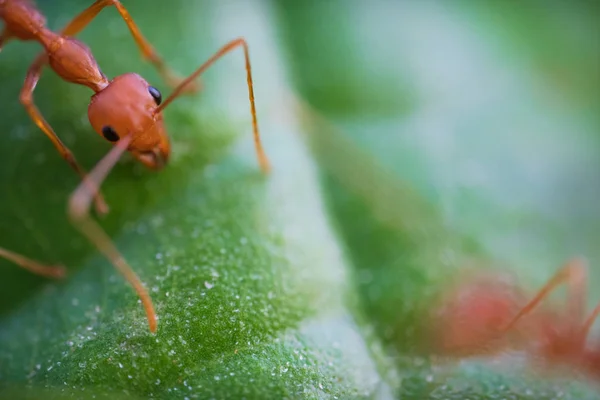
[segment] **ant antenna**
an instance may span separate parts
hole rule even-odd
[[[239,46],[243,46],[245,61],[245,66],[247,74],[247,82],[254,139],[255,146],[261,168],[265,173],[269,173],[271,168],[267,157],[262,146],[258,125],[253,86],[253,81],[252,77],[248,46],[246,41],[242,37],[229,42],[220,49],[214,54],[195,71],[180,83],[173,91],[157,108],[155,113],[159,113],[163,110],[184,91],[188,84],[194,80],[216,62],[220,58]]]

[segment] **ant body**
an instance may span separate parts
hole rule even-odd
[[[159,170],[168,162],[170,154],[170,142],[164,125],[162,111],[176,98],[184,93],[198,92],[195,79],[216,61],[232,50],[241,46],[244,52],[255,146],[261,168],[265,172],[269,172],[269,163],[261,145],[256,114],[248,46],[242,37],[226,44],[184,80],[172,72],[140,32],[129,13],[118,0],[98,0],[78,15],[60,32],[51,31],[46,25],[46,19],[30,0],[0,0],[0,18],[4,23],[4,29],[0,36],[0,50],[7,40],[37,41],[44,49],[28,70],[20,96],[20,100],[35,123],[52,142],[60,154],[83,180],[70,197],[68,212],[72,222],[111,262],[137,292],[146,312],[150,331],[155,332],[157,328],[156,316],[151,299],[138,277],[120,254],[108,236],[88,214],[93,200],[98,214],[104,214],[109,211],[99,189],[106,176],[124,152],[128,151],[140,162],[150,169]],[[42,68],[47,64],[66,82],[87,86],[94,91],[88,109],[89,120],[94,130],[114,146],[89,174],[80,167],[72,153],[62,142],[33,103],[33,93],[41,74]],[[151,62],[166,81],[175,90],[163,101],[160,92],[137,74],[127,73],[110,80],[102,73],[89,48],[74,37],[88,25],[107,6],[114,6],[124,20],[143,56]],[[64,276],[64,267],[44,265],[0,247],[0,256],[36,273],[53,277]]]
[[[566,365],[584,373],[596,381],[600,380],[600,342],[595,342],[592,347],[587,346],[588,336],[595,321],[600,314],[600,302],[593,310],[589,316],[585,316],[587,268],[583,259],[575,258],[566,263],[538,292],[530,301],[526,301],[525,294],[511,282],[501,279],[496,275],[484,275],[463,283],[449,293],[434,316],[434,330],[436,350],[438,354],[459,357],[497,353],[508,350],[524,350],[543,366]],[[568,289],[566,308],[560,312],[547,308],[536,309],[545,298],[561,284],[566,284]]]

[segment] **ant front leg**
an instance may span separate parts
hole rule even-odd
[[[43,54],[37,58],[29,69],[26,76],[25,82],[20,94],[20,101],[23,105],[31,118],[34,122],[44,133],[51,141],[62,157],[81,177],[85,181],[86,174],[85,170],[81,167],[70,150],[60,139],[49,124],[44,118],[33,102],[33,93],[41,75],[42,68],[47,62],[47,56]],[[94,192],[95,202],[95,209],[101,215],[108,213],[108,207],[102,196],[99,192]]]
[[[151,62],[168,85],[172,87],[176,87],[182,82],[182,78],[168,67],[164,61],[148,41],[141,33],[138,27],[129,13],[119,0],[97,0],[90,6],[72,20],[61,32],[64,36],[75,36],[80,32],[106,7],[111,6],[115,7],[126,24],[137,45],[141,51],[144,58]],[[185,87],[184,93],[197,93],[200,89],[200,85],[195,82],[190,82]]]
[[[90,182],[82,182],[70,197],[68,212],[71,220],[75,227],[95,245],[123,276],[135,290],[141,300],[147,315],[150,331],[154,333],[157,328],[156,316],[151,298],[140,280],[108,236],[102,229],[89,215],[89,210],[93,196],[123,153],[131,142],[131,136],[124,136],[96,166],[85,180]]]
[[[45,265],[13,252],[1,247],[0,248],[0,257],[12,262],[17,265],[36,274],[52,278],[61,278],[65,276],[65,268],[60,265]]]
[[[86,174],[85,170],[81,167],[70,150],[60,139],[49,124],[44,118],[33,102],[33,93],[41,75],[41,71],[43,67],[47,62],[47,58],[44,53],[36,59],[28,71],[26,77],[25,82],[20,94],[20,100],[31,118],[34,122],[52,142],[60,154],[67,162],[80,176],[85,181]],[[107,214],[108,208],[101,194],[94,191],[96,211],[100,214]]]

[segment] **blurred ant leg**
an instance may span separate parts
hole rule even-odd
[[[13,252],[1,247],[0,248],[0,257],[6,259],[23,268],[35,274],[53,278],[63,278],[66,272],[64,267],[60,265],[45,265]]]
[[[82,182],[70,197],[68,210],[69,216],[74,226],[95,245],[123,276],[133,288],[141,300],[147,316],[150,331],[155,332],[157,327],[156,316],[151,299],[141,281],[117,249],[110,238],[104,231],[90,216],[89,210],[94,194],[98,189],[90,189],[91,185],[98,188],[131,142],[131,136],[124,136],[95,167],[86,178],[90,182]]]
[[[506,331],[510,330],[523,317],[530,312],[536,307],[555,289],[560,285],[564,283],[568,284],[568,310],[569,316],[576,324],[580,323],[583,317],[587,271],[586,264],[582,259],[574,258],[568,262],[556,272],[554,276],[548,281],[531,301],[522,308],[512,320],[504,329]]]
[[[244,38],[239,38],[231,41],[223,46],[206,61],[184,80],[174,90],[160,105],[156,110],[156,114],[165,109],[168,105],[182,93],[187,85],[194,80],[204,72],[218,60],[231,51],[241,46],[244,52],[247,83],[252,123],[255,148],[260,166],[264,173],[269,173],[270,169],[270,164],[262,146],[258,125],[257,118],[254,95],[253,83],[248,45]]]
[[[586,320],[583,325],[582,332],[583,339],[587,338],[592,327],[596,320],[600,315],[600,301],[593,310],[591,314]]]
[[[166,83],[173,88],[177,86],[182,82],[182,78],[172,71],[148,41],[142,34],[129,13],[119,0],[97,0],[90,6],[73,19],[60,33],[66,36],[75,36],[85,28],[105,7],[114,6],[126,24],[138,47],[141,51],[144,58],[150,61],[157,70]],[[186,86],[184,92],[187,93],[195,93],[200,90],[200,86],[197,82],[192,82]]]
[[[61,156],[71,167],[75,171],[80,175],[81,179],[85,181],[86,172],[79,164],[70,150],[60,139],[50,125],[45,119],[33,101],[33,93],[41,76],[42,67],[47,63],[48,59],[46,54],[40,54],[35,60],[27,72],[25,82],[20,93],[20,101],[23,105],[33,121],[51,141]],[[100,192],[94,192],[95,202],[95,209],[100,215],[108,213],[108,208]]]

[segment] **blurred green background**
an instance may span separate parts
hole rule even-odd
[[[228,40],[243,36],[249,41],[261,131],[275,171],[268,179],[260,175],[253,152],[242,58],[239,49],[205,74],[202,95],[177,101],[164,112],[174,143],[173,163],[157,175],[126,160],[113,171],[104,188],[112,213],[101,222],[150,289],[160,315],[158,336],[150,336],[135,296],[91,246],[72,229],[65,217],[66,201],[78,179],[27,116],[17,98],[27,68],[40,46],[10,41],[0,55],[1,115],[0,158],[0,245],[48,262],[64,262],[71,271],[67,282],[48,282],[0,260],[0,380],[3,397],[49,396],[68,397],[130,395],[142,398],[499,398],[597,398],[589,384],[521,374],[529,368],[512,359],[499,368],[488,359],[434,364],[427,358],[426,315],[439,292],[473,259],[480,268],[496,268],[516,274],[523,286],[532,291],[544,283],[566,258],[581,254],[590,261],[589,306],[600,301],[600,219],[597,205],[600,189],[600,2],[482,1],[428,2],[288,1],[129,1],[122,1],[149,40],[177,72],[188,74]],[[65,84],[47,70],[35,93],[36,104],[83,164],[90,169],[110,147],[90,128],[85,111],[90,90]],[[81,36],[109,77],[134,70],[166,94],[170,92],[149,64],[142,61],[127,28],[114,9],[106,9]],[[56,30],[89,3],[85,1],[38,1]]]

